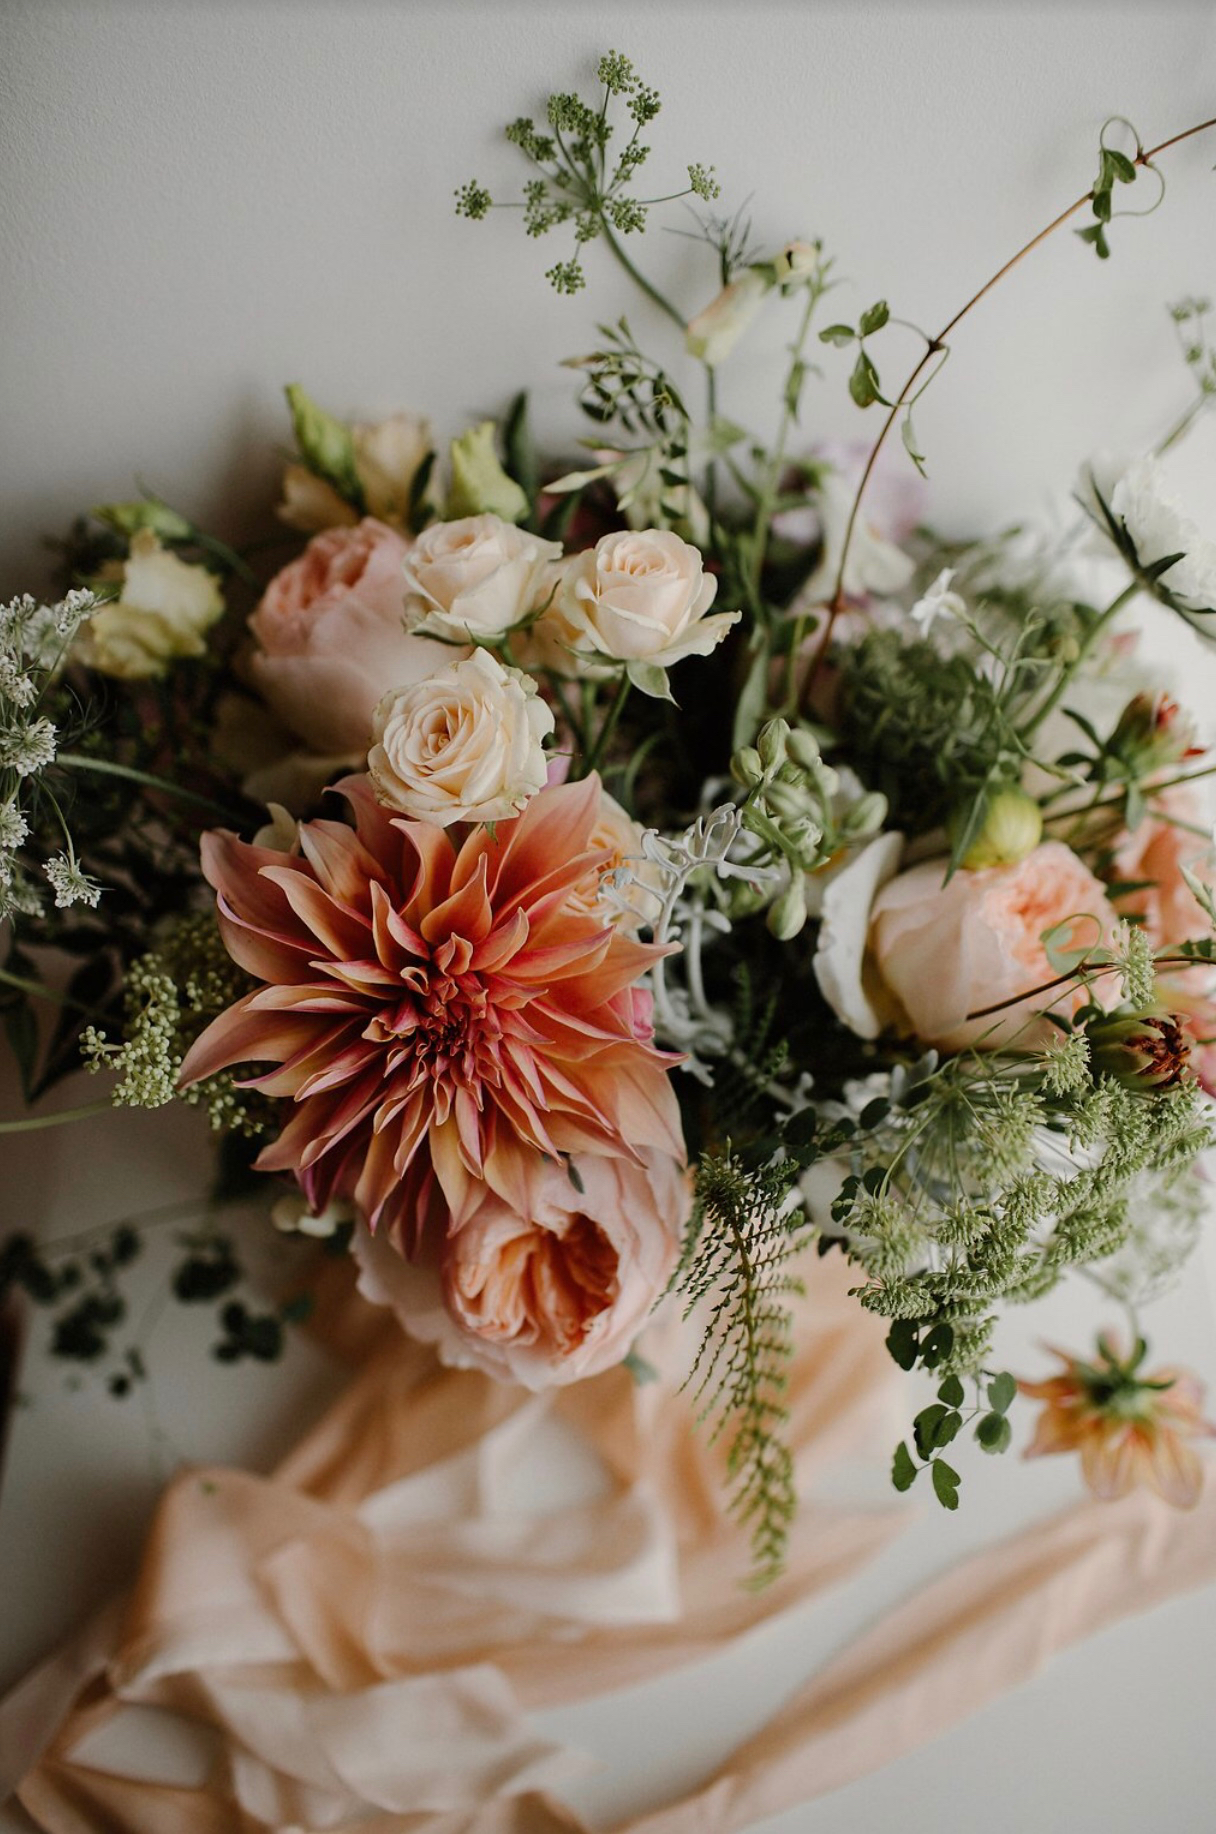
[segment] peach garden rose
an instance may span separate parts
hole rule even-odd
[[[403,536],[370,516],[353,527],[334,527],[312,538],[302,555],[273,579],[248,624],[256,646],[247,666],[250,680],[279,719],[309,747],[322,754],[362,756],[367,749],[374,709],[389,688],[415,683],[452,660],[453,652],[407,632],[404,621],[405,588],[401,571],[408,544]]]
[[[1036,1016],[1045,1008],[1064,1015],[1077,1010],[1089,996],[1075,985],[1016,1001],[1056,977],[1043,942],[1044,932],[1073,920],[1072,939],[1076,947],[1109,940],[1118,922],[1103,885],[1066,845],[1047,840],[1014,865],[956,872],[947,884],[940,861],[928,861],[894,878],[880,890],[872,909],[869,938],[875,964],[887,989],[897,999],[917,1039],[950,1052],[970,1046],[1041,1045],[1052,1036],[1048,1022]],[[1006,1000],[1014,1003],[990,1017],[968,1019],[968,1015]]]
[[[488,1192],[467,1220],[414,1262],[408,1261],[382,1237],[359,1232],[355,1242],[364,1296],[392,1308],[411,1335],[436,1345],[442,1361],[536,1389],[581,1380],[623,1360],[670,1276],[691,1204],[689,1176],[672,1156],[648,1151],[641,1164],[607,1157],[578,1156],[570,1164],[533,1154],[515,1204]]]

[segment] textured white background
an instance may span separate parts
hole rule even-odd
[[[338,412],[425,408],[445,432],[532,384],[542,428],[559,447],[579,432],[557,357],[586,347],[592,319],[629,309],[639,330],[660,329],[594,248],[592,301],[553,298],[541,277],[550,245],[528,245],[512,217],[473,226],[452,217],[451,190],[471,174],[507,195],[520,169],[497,124],[586,73],[599,49],[626,49],[667,96],[646,181],[666,190],[691,158],[716,162],[728,205],[749,196],[758,240],[820,234],[841,261],[840,317],[886,293],[895,311],[935,330],[1007,254],[1090,182],[1101,118],[1124,111],[1150,143],[1216,110],[1216,13],[1211,6],[659,6],[79,5],[3,0],[0,25],[0,596],[46,579],[42,540],[88,503],[130,493],[136,476],[230,538],[264,529],[284,424],[279,384],[298,379]],[[959,532],[1037,510],[1094,445],[1144,446],[1187,398],[1162,303],[1185,292],[1216,291],[1216,136],[1169,157],[1170,198],[1153,219],[1117,224],[1106,268],[1066,233],[1035,256],[960,331],[954,357],[917,414],[940,523]],[[773,1832],[1068,1829],[1199,1834],[1213,1825],[1216,1600],[1181,1602],[1071,1654],[1031,1688],[916,1756],[772,1827]],[[703,1775],[812,1662],[961,1550],[1074,1493],[1072,1472],[980,1460],[959,1518],[923,1522],[873,1573],[783,1633],[769,1632],[697,1674],[547,1721],[604,1753],[609,1769],[579,1799],[609,1814]],[[0,1683],[12,1677],[126,1564],[153,1491],[138,1419],[104,1403],[49,1393],[18,1425],[0,1518]],[[202,1175],[202,1145],[187,1125],[129,1116],[66,1139],[7,1149],[0,1226],[32,1219],[59,1233],[190,1188]],[[219,1372],[203,1407],[173,1329],[158,1359],[168,1429],[189,1456],[266,1456],[292,1427],[283,1390]],[[1211,1310],[1200,1267],[1157,1317],[1160,1340],[1216,1378]],[[725,409],[764,426],[777,371],[758,337],[731,366]],[[645,262],[692,310],[713,288],[694,245],[654,233]],[[1195,514],[1214,532],[1216,444],[1209,428],[1179,467]],[[831,386],[809,398],[807,438],[867,431],[845,400],[838,358]],[[1093,1321],[1092,1305],[1062,1297],[1043,1329],[1074,1338]],[[1007,1350],[1026,1367],[1029,1334],[1019,1322]],[[899,332],[890,332],[886,369],[900,371]]]

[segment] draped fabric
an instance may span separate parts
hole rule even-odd
[[[223,1468],[183,1471],[163,1495],[134,1584],[0,1706],[0,1795],[12,1789],[47,1834],[307,1834],[335,1828],[386,1834],[581,1834],[583,1823],[560,1799],[579,1756],[537,1735],[528,1710],[595,1696],[697,1660],[860,1568],[899,1531],[902,1509],[847,1510],[815,1500],[817,1472],[838,1454],[890,1444],[892,1375],[877,1321],[859,1312],[825,1262],[802,1311],[789,1402],[803,1503],[784,1577],[763,1592],[745,1590],[747,1537],[725,1508],[720,1459],[674,1378],[638,1385],[624,1369],[538,1397],[444,1368],[357,1303],[324,1310],[330,1342],[362,1359],[344,1393],[271,1477]],[[726,1834],[841,1785],[917,1746],[1035,1672],[1058,1649],[1129,1612],[1216,1578],[1216,1493],[1210,1482],[1198,1510],[1180,1515],[1143,1493],[1115,1505],[1082,1504],[975,1557],[900,1606],[819,1671],[692,1795],[630,1821],[613,1834]],[[517,1477],[542,1444],[551,1463],[563,1446],[581,1481],[521,1504]],[[646,1348],[662,1369],[688,1367],[675,1327]]]

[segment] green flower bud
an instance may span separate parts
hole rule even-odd
[[[362,512],[365,507],[363,488],[358,475],[352,431],[350,427],[324,410],[297,384],[290,384],[285,390],[292,417],[298,450],[308,469],[331,484],[343,499]]]
[[[446,519],[453,520],[484,513],[493,513],[506,522],[518,523],[530,512],[528,498],[519,484],[506,473],[499,460],[495,448],[496,424],[487,419],[451,442],[450,451],[452,475],[446,509]]]
[[[789,755],[796,763],[805,769],[810,769],[818,765],[821,759],[820,747],[813,733],[804,728],[796,728],[788,733],[786,744]]]
[[[1085,1028],[1090,1044],[1092,1069],[1096,1075],[1109,1075],[1130,1091],[1152,1091],[1172,1087],[1182,1080],[1189,1062],[1189,1039],[1179,1016],[1158,1007],[1137,1012],[1113,1012],[1091,1020]]]
[[[757,747],[765,771],[776,770],[786,759],[786,743],[790,731],[787,721],[779,718],[768,721],[761,729],[757,739]]]
[[[982,828],[960,862],[965,868],[976,869],[1016,864],[1028,856],[1039,844],[1042,833],[1042,814],[1038,803],[1019,789],[1011,787],[997,791],[991,798]]]
[[[730,767],[733,778],[746,788],[754,788],[763,778],[763,767],[759,752],[753,747],[742,747],[732,758]]]
[[[789,941],[798,935],[806,923],[808,914],[803,883],[800,877],[793,880],[770,907],[767,916],[767,927],[776,939],[783,942]]]
[[[193,527],[188,520],[157,499],[152,498],[135,501],[96,506],[91,512],[95,518],[128,537],[144,529],[151,530],[162,543],[190,540],[194,533]]]

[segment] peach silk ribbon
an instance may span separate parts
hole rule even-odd
[[[342,1396],[270,1479],[230,1469],[188,1470],[170,1485],[156,1515],[135,1586],[15,1690],[0,1709],[0,1799],[11,1789],[47,1834],[221,1834],[346,1829],[358,1834],[585,1834],[584,1823],[552,1793],[573,1755],[536,1736],[526,1712],[615,1689],[700,1658],[860,1567],[897,1531],[902,1514],[803,1505],[785,1577],[762,1593],[740,1588],[747,1542],[724,1508],[719,1458],[673,1381],[637,1385],[624,1370],[536,1398],[440,1365],[356,1305],[331,1317],[330,1342],[375,1346]],[[928,1740],[1038,1670],[1054,1651],[1129,1613],[1216,1578],[1216,1488],[1210,1482],[1196,1511],[1178,1515],[1143,1492],[1114,1505],[1082,1504],[985,1552],[919,1592],[817,1673],[701,1787],[614,1834],[727,1834],[842,1785]],[[826,1263],[815,1271],[791,1387],[791,1432],[804,1494],[820,1466],[888,1424],[891,1372],[878,1324],[845,1298],[843,1278]],[[604,1477],[598,1498],[521,1512],[510,1506],[508,1478],[534,1435],[556,1423],[597,1461]],[[148,1710],[189,1727],[208,1762],[186,1781],[89,1747]]]

